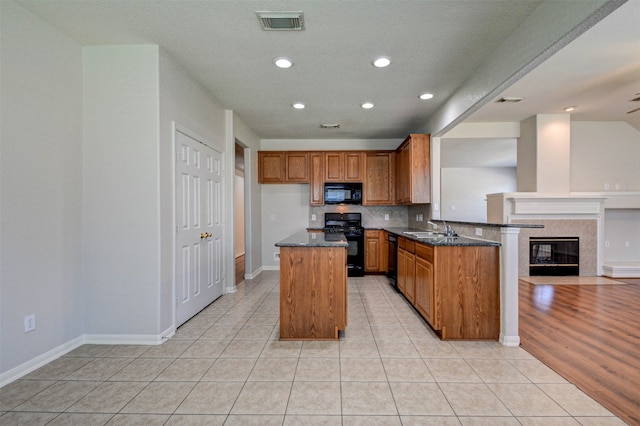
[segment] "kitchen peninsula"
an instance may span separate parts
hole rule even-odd
[[[338,339],[339,330],[345,330],[347,323],[347,241],[343,233],[303,232],[295,234],[275,244],[280,250],[280,340],[321,340]]]

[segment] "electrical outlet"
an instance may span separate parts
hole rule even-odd
[[[609,184],[607,183],[604,184],[604,189],[607,190],[609,190]]]
[[[607,240],[605,240],[604,244],[605,248],[609,248],[610,246],[610,242]]]
[[[482,228],[475,228],[475,232],[476,236],[482,236]]]
[[[280,261],[280,253],[278,252],[274,252],[274,260],[276,261]]]
[[[311,220],[314,221],[316,221],[316,215],[314,214],[311,215]]]
[[[35,314],[31,314],[24,317],[24,332],[26,333],[35,330]]]
[[[384,216],[384,220],[387,221],[389,221],[389,214],[385,214]]]
[[[620,184],[616,183],[615,185],[615,189],[618,190],[620,190]]]
[[[272,213],[269,217],[270,221],[275,221],[275,215],[273,214]]]

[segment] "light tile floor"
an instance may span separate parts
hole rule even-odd
[[[159,346],[109,345],[84,345],[0,390],[0,425],[284,425],[623,425],[622,421],[520,348],[505,347],[496,342],[441,342],[403,298],[390,287],[385,277],[349,278],[349,326],[339,341],[278,341],[279,294],[277,272],[265,272],[258,279],[241,282],[237,293],[223,296],[181,327],[173,338]]]

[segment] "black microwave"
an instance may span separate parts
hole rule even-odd
[[[324,200],[325,204],[362,204],[362,183],[324,183]]]

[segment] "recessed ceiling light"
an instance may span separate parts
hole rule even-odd
[[[391,60],[387,57],[382,56],[375,59],[372,63],[375,67],[382,68],[389,66],[391,64]]]
[[[374,104],[370,102],[366,102],[362,104],[361,107],[365,109],[370,109],[374,107]]]
[[[284,57],[279,57],[274,60],[275,65],[280,68],[285,69],[289,68],[293,66],[293,62],[289,59]]]
[[[422,100],[426,100],[431,99],[435,96],[431,93],[424,93],[419,96],[419,98]]]
[[[566,112],[571,112],[575,110],[576,108],[576,106],[567,106],[569,107],[565,107],[564,110]]]
[[[303,109],[305,108],[305,104],[298,102],[293,104],[293,108],[298,109]]]

